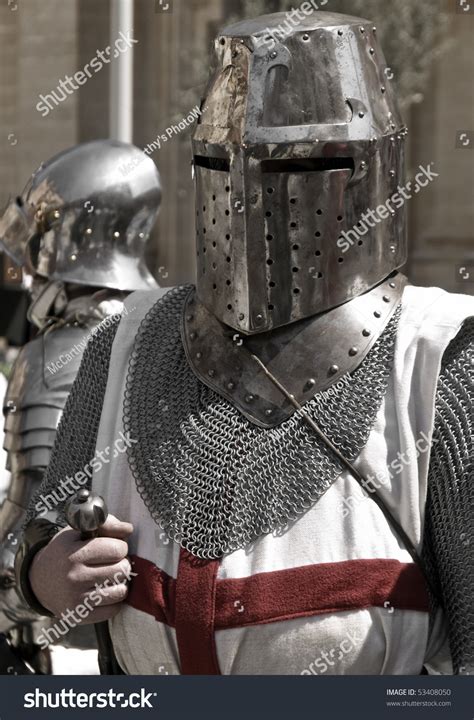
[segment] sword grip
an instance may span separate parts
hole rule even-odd
[[[98,537],[100,527],[107,521],[108,512],[106,504],[103,498],[86,489],[82,489],[66,502],[65,511],[65,516],[70,526],[81,533],[81,540],[88,540]]]

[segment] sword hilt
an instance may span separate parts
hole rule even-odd
[[[100,496],[86,489],[82,489],[67,501],[65,508],[65,516],[70,526],[81,533],[81,540],[87,540],[97,537],[99,529],[107,520],[108,510],[104,499]]]

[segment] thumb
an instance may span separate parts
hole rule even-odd
[[[132,533],[134,529],[131,523],[121,521],[113,515],[109,514],[105,523],[98,529],[98,537],[106,537],[122,539],[127,539]]]

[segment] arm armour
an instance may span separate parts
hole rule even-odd
[[[50,464],[38,491],[31,501],[27,512],[23,539],[16,556],[15,567],[16,579],[24,597],[32,609],[38,612],[40,607],[31,600],[34,596],[28,581],[28,571],[35,554],[48,543],[51,538],[44,525],[49,523],[52,529],[67,526],[63,513],[65,501],[76,491],[66,485],[65,481],[88,467],[96,452],[96,441],[107,382],[112,346],[120,319],[114,317],[106,320],[98,327],[86,348],[80,368],[67,401],[58,429]]]
[[[79,368],[81,356],[91,332],[91,323],[65,325],[58,323],[25,345],[20,351],[12,371],[4,401],[3,409],[5,416],[4,448],[8,454],[8,469],[12,471],[7,495],[0,507],[0,632],[9,632],[15,627],[28,624],[37,618],[30,608],[25,606],[15,583],[14,561],[28,505],[40,486],[46,469],[50,461],[58,424],[68,396]]]
[[[474,674],[474,318],[470,318],[448,347],[443,358],[437,391],[435,421],[430,462],[423,553],[437,596],[432,603],[441,605],[448,623],[449,644],[455,674]]]

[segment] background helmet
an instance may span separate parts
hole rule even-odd
[[[259,333],[338,306],[376,285],[406,261],[405,208],[387,210],[386,219],[362,232],[361,215],[389,200],[404,177],[404,142],[406,134],[386,72],[386,66],[374,26],[366,20],[332,13],[314,12],[293,24],[283,12],[227,26],[215,41],[216,68],[210,82],[193,140],[197,203],[196,212],[198,268],[197,293],[204,305],[226,324],[245,333]]]
[[[156,283],[146,266],[144,256],[146,242],[157,216],[161,200],[161,185],[159,173],[153,161],[133,145],[113,140],[99,140],[76,146],[60,153],[48,161],[35,172],[21,195],[9,203],[0,222],[0,243],[16,263],[27,266],[30,271],[51,280],[129,291],[157,287]]]

